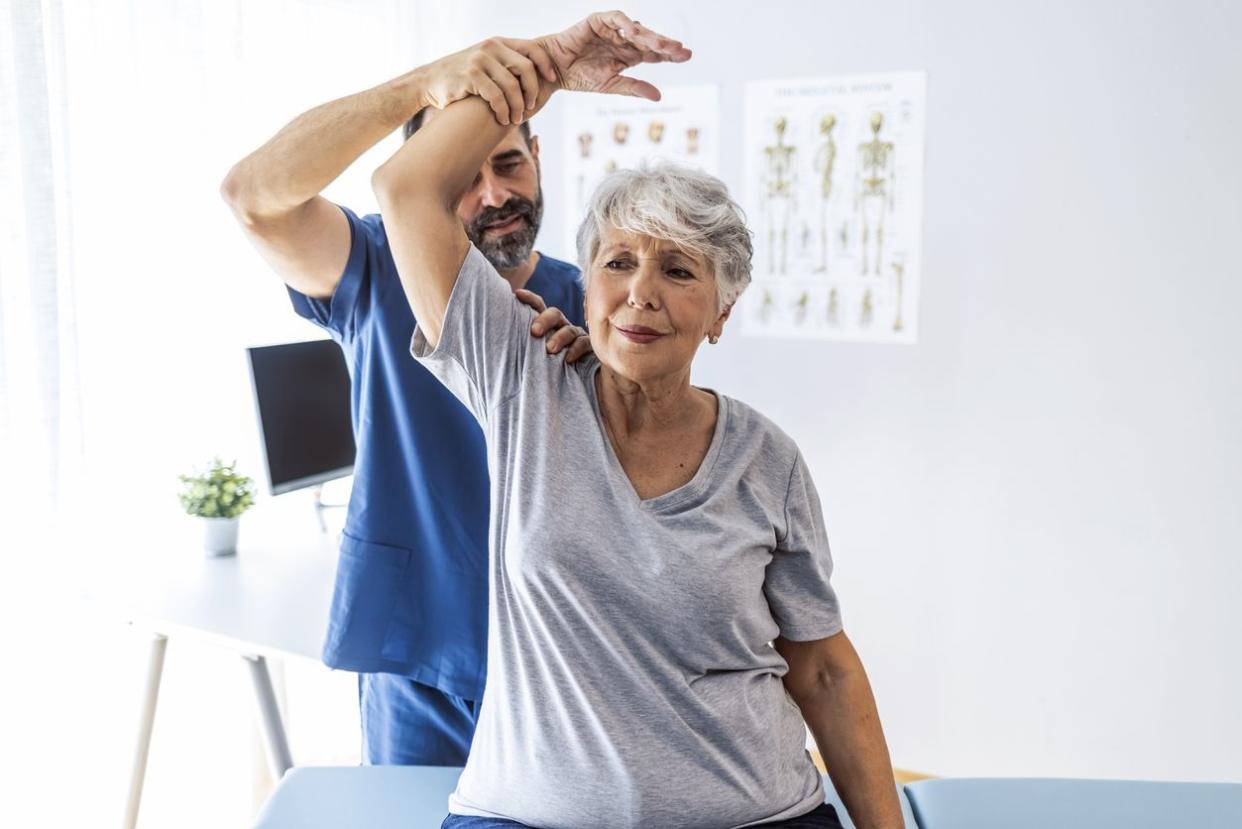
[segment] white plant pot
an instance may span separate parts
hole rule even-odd
[[[239,529],[240,517],[228,518],[212,518],[205,517],[198,519],[202,522],[204,529],[204,548],[208,557],[222,557],[236,554]]]

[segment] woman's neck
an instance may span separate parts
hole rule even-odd
[[[601,365],[597,389],[602,414],[610,430],[618,437],[654,429],[664,432],[674,432],[700,424],[705,415],[714,417],[716,402],[714,395],[691,386],[689,368],[672,375],[641,382],[623,377],[605,365]]]

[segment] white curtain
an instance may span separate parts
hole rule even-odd
[[[238,459],[252,473],[259,470],[254,420],[243,355],[245,346],[317,336],[292,314],[279,285],[241,236],[216,192],[228,167],[304,109],[386,80],[410,67],[413,41],[412,12],[398,1],[270,0],[263,2],[192,0],[6,0],[0,54],[0,241],[0,462],[4,469],[4,506],[31,526],[36,518],[94,510],[109,518],[140,508],[146,515],[175,513],[175,476],[217,454]],[[395,136],[336,182],[326,195],[362,210],[372,210],[368,174],[395,146]]]
[[[94,617],[78,617],[66,589],[76,556],[124,556],[129,535],[178,517],[176,476],[220,453],[258,475],[257,433],[244,356],[245,346],[318,337],[317,331],[294,315],[283,288],[245,241],[217,192],[229,167],[305,109],[376,84],[412,68],[411,6],[394,0],[0,0],[0,566],[0,634],[6,667],[0,696],[0,776],[21,790],[0,799],[0,825],[106,825],[119,820],[142,668],[141,646]],[[170,652],[141,825],[244,826],[253,812],[253,700],[234,655],[195,651],[185,643]],[[394,135],[331,186],[325,195],[362,211],[373,211],[368,175],[398,144]],[[87,549],[56,547],[54,526],[98,521],[98,542]],[[296,729],[290,734],[301,760],[315,759],[307,744]],[[335,748],[319,747],[320,762],[333,762]],[[345,749],[356,752],[356,732]]]
[[[81,453],[80,386],[78,368],[72,259],[73,241],[66,147],[62,8],[59,2],[12,0],[5,5],[0,44],[0,262],[0,471],[0,504],[4,504],[5,526],[13,539],[16,528],[42,525],[62,500],[67,486],[78,477]]]

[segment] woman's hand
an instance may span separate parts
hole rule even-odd
[[[418,71],[423,75],[423,105],[442,109],[452,102],[474,95],[482,97],[492,109],[498,122],[503,125],[516,124],[525,119],[526,112],[534,108],[538,98],[541,75],[549,84],[557,81],[556,70],[550,58],[536,41],[501,38],[491,38],[461,51],[440,59]]]
[[[537,39],[553,62],[560,87],[567,90],[621,94],[659,101],[660,93],[652,84],[622,75],[623,71],[640,63],[683,62],[691,58],[691,51],[677,41],[654,32],[618,11],[593,14],[560,33]]]

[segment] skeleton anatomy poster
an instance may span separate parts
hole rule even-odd
[[[719,143],[718,87],[710,85],[662,86],[662,100],[658,102],[604,95],[574,95],[565,97],[564,128],[565,153],[564,198],[566,222],[564,239],[566,250],[574,251],[578,226],[586,214],[586,205],[597,184],[609,173],[617,169],[638,167],[643,161],[667,160],[699,168],[718,176]]]
[[[912,343],[916,341],[921,248],[925,102],[925,73],[907,73],[751,83],[746,86],[746,115],[744,204],[755,243],[753,282],[739,302],[745,334],[869,342]]]

